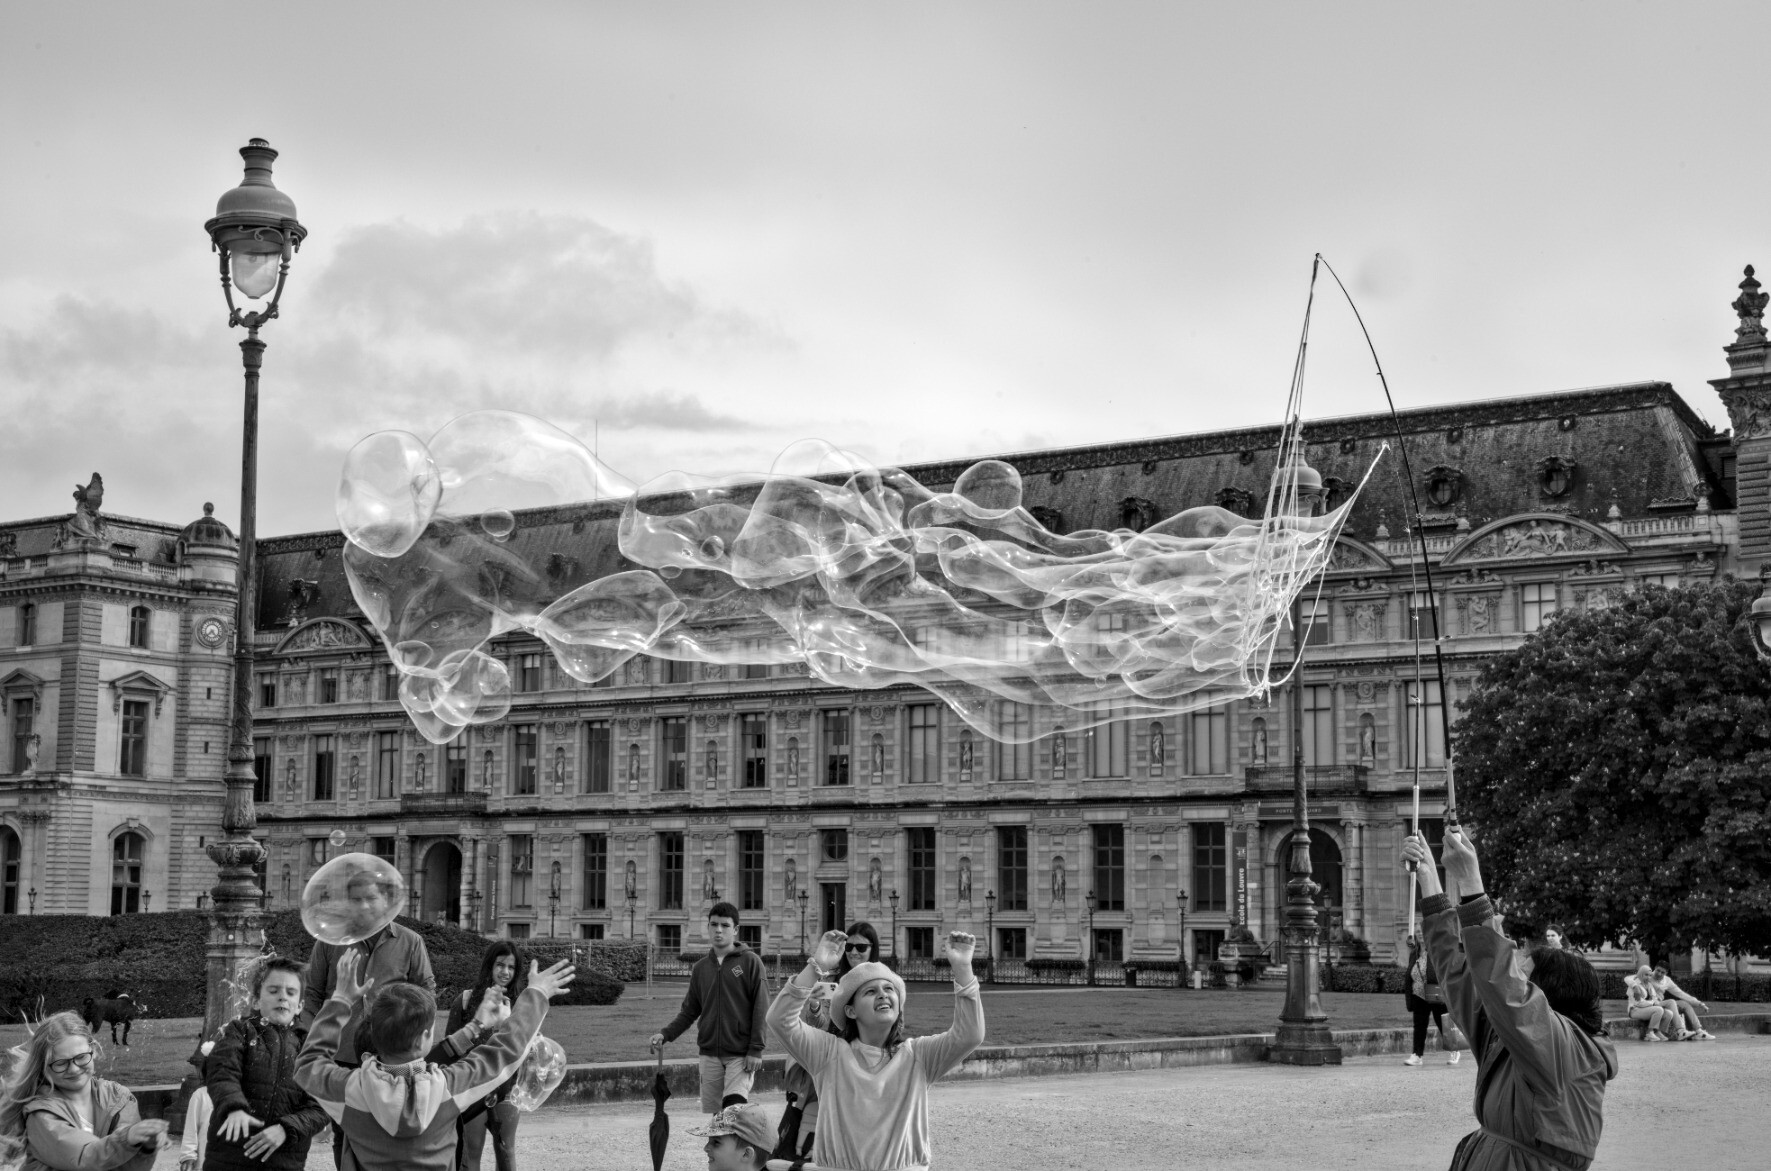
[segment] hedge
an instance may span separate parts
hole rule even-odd
[[[161,1018],[203,1016],[206,1004],[208,917],[189,910],[120,916],[49,915],[8,917],[6,948],[0,954],[0,1010],[37,1013],[40,996],[44,1013],[79,1008],[85,999],[117,990],[132,992],[145,1007],[145,1015]],[[452,927],[403,917],[398,921],[424,938],[438,985],[438,1002],[444,1004],[474,983],[488,939]],[[612,956],[599,944],[588,952],[572,988],[556,1004],[613,1004],[624,987],[618,972],[632,969],[618,946]],[[266,914],[262,920],[269,949],[305,964],[314,943],[302,927],[298,910]],[[563,959],[570,941],[557,941]]]

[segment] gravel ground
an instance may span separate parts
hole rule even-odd
[[[1472,1128],[1473,1062],[1449,1066],[1434,1053],[1425,1067],[1405,1068],[1396,1057],[1355,1058],[1339,1069],[1309,1070],[1263,1065],[1231,1065],[1172,1070],[938,1084],[930,1101],[937,1168],[980,1167],[1154,1171],[1209,1165],[1215,1171],[1265,1170],[1277,1166],[1374,1171],[1447,1167],[1456,1139]],[[1771,1138],[1771,1037],[1727,1035],[1709,1044],[1620,1044],[1622,1071],[1607,1093],[1605,1135],[1593,1171],[1661,1171],[1671,1167],[1732,1168],[1762,1167]],[[545,1111],[523,1119],[519,1155],[522,1171],[645,1171],[650,1165],[646,1134],[651,1106],[623,1104]],[[701,1118],[693,1102],[670,1102],[673,1131],[665,1171],[702,1171],[701,1141],[684,1133]],[[331,1171],[330,1149],[311,1155],[307,1171]],[[173,1171],[177,1163],[164,1153],[155,1171]]]

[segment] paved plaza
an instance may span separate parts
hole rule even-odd
[[[1163,1171],[1200,1166],[1219,1171],[1278,1168],[1445,1169],[1457,1139],[1472,1127],[1473,1062],[1446,1067],[1443,1055],[1431,1054],[1426,1067],[1409,1069],[1392,1056],[1353,1059],[1337,1070],[1309,1070],[1263,1065],[1231,1065],[1172,1070],[938,1084],[930,1101],[937,1168],[1052,1169]],[[1607,1094],[1605,1136],[1593,1171],[1664,1171],[1668,1166],[1723,1169],[1763,1167],[1771,1139],[1771,1037],[1725,1036],[1711,1045],[1621,1044],[1622,1072]],[[650,1103],[549,1110],[524,1118],[519,1151],[520,1171],[641,1171],[650,1166],[646,1134]],[[685,1132],[700,1119],[693,1102],[671,1100],[673,1131],[665,1171],[702,1171],[701,1142]],[[331,1171],[330,1151],[315,1150],[307,1171]],[[164,1155],[154,1171],[174,1171],[175,1161]]]

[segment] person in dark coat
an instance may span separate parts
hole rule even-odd
[[[1499,917],[1484,890],[1475,849],[1463,829],[1451,829],[1445,835],[1443,849],[1444,878],[1454,895],[1443,892],[1433,859],[1422,837],[1406,837],[1402,856],[1418,868],[1426,944],[1455,1022],[1464,1030],[1478,1059],[1474,1112],[1481,1127],[1459,1142],[1451,1164],[1452,1171],[1586,1171],[1601,1139],[1604,1090],[1619,1068],[1615,1051],[1603,1032],[1599,979],[1589,963],[1576,953],[1542,946],[1521,954],[1503,934]]]
[[[273,957],[263,963],[254,980],[254,1008],[247,1016],[228,1022],[205,1064],[205,1084],[213,1105],[205,1142],[203,1171],[304,1171],[312,1138],[330,1125],[325,1111],[293,1080],[296,1060],[308,1033],[296,1020],[302,1005],[302,966],[289,959]]]
[[[510,1014],[512,1004],[526,985],[528,963],[521,949],[510,940],[494,941],[483,954],[479,976],[473,988],[465,989],[451,1004],[446,1030],[451,1035],[473,1023],[482,1010],[489,1019],[501,1024]],[[490,1094],[463,1113],[458,1130],[457,1167],[460,1171],[478,1171],[486,1138],[491,1133],[496,1171],[516,1171],[516,1134],[520,1113],[508,1099],[520,1067]]]

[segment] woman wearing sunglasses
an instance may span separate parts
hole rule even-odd
[[[832,978],[839,981],[853,968],[863,963],[879,963],[879,939],[877,931],[870,923],[863,921],[854,924],[848,929],[844,953]],[[831,1031],[840,1032],[840,1026]]]
[[[150,1171],[158,1151],[168,1142],[164,1120],[141,1120],[135,1098],[125,1087],[96,1076],[97,1044],[88,1026],[73,1012],[63,1012],[48,1017],[37,1026],[0,1097],[0,1138],[23,1139],[25,1149],[24,1171]]]

